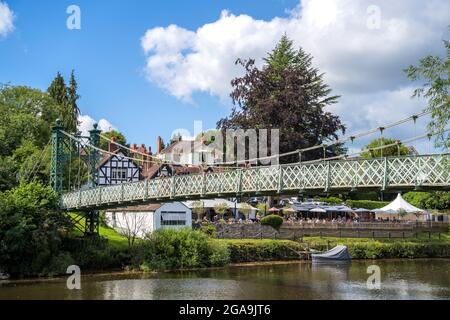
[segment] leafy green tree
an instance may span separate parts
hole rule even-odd
[[[229,209],[229,207],[227,203],[223,202],[224,203],[219,203],[214,206],[214,211],[219,217],[223,217],[223,216]]]
[[[9,189],[17,185],[21,178],[29,176],[30,172],[34,174],[29,177],[36,177],[41,181],[45,183],[48,179],[49,172],[48,167],[50,163],[50,149],[49,145],[51,133],[51,129],[55,121],[63,112],[62,107],[55,102],[48,94],[36,89],[33,89],[21,86],[0,86],[0,128],[0,157],[1,161],[0,170],[0,192]]]
[[[242,203],[240,206],[239,210],[240,214],[241,212],[245,217],[247,220],[253,209],[250,205],[246,203]]]
[[[450,98],[449,94],[450,84],[450,42],[445,40],[443,41],[447,56],[443,57],[429,55],[421,59],[417,66],[410,65],[405,71],[408,77],[412,81],[423,81],[423,86],[414,90],[413,97],[425,97],[428,101],[428,106],[426,110],[430,111],[432,115],[432,120],[429,125],[430,131],[437,132],[442,132],[447,128],[450,118]],[[436,145],[442,147],[450,147],[450,133],[445,134],[443,133],[437,136]]]
[[[62,75],[58,72],[55,78],[50,85],[47,91],[57,104],[63,108],[63,113],[62,111],[61,117],[65,129],[74,134],[77,130],[78,123],[78,118],[80,114],[80,111],[77,104],[77,101],[80,97],[77,92],[78,86],[74,75],[74,71],[72,71],[69,83],[67,87],[64,79]]]
[[[72,70],[70,78],[69,85],[67,89],[68,111],[70,115],[69,120],[68,127],[70,128],[68,129],[75,133],[79,124],[79,120],[78,119],[80,114],[80,110],[77,104],[77,102],[80,97],[78,93],[77,92],[78,86],[77,82],[75,78],[74,71]]]
[[[388,156],[409,155],[413,152],[408,147],[402,144],[398,140],[382,137],[384,138],[379,138],[375,139],[368,144],[362,149],[370,150],[365,152],[361,153],[361,157],[366,158],[376,158]],[[390,144],[397,144],[392,146],[381,149],[371,150],[383,146],[392,145]]]
[[[205,214],[207,210],[205,209],[204,202],[202,201],[194,201],[192,205],[192,213],[194,213],[195,214],[197,219],[199,219]]]
[[[450,209],[450,192],[442,191],[437,191],[435,192],[409,192],[404,195],[404,199],[413,205],[419,208],[423,209],[446,210]]]
[[[345,128],[338,117],[324,110],[328,106],[337,102],[339,97],[331,94],[331,88],[324,83],[323,75],[312,64],[312,56],[301,49],[294,51],[292,41],[284,36],[273,51],[268,56],[262,69],[256,68],[254,60],[237,60],[237,64],[241,64],[245,68],[246,74],[242,77],[232,80],[233,90],[231,94],[234,105],[230,116],[222,119],[217,124],[218,129],[280,129],[280,153],[296,150],[324,143],[329,143],[336,140],[339,132],[344,132]],[[323,157],[323,149],[316,149],[303,154],[303,160],[309,160]],[[336,155],[336,152],[345,152],[343,148],[325,148],[326,156]],[[281,159],[282,162],[289,162],[298,161],[298,155]]]
[[[117,143],[123,145],[127,146],[127,141],[125,136],[120,132],[115,130],[110,130],[112,131],[102,132],[102,135],[109,139],[113,139],[114,138]],[[104,150],[108,150],[108,145],[109,147],[108,141],[104,139],[100,139],[100,148]]]
[[[22,184],[18,187],[0,194],[0,269],[12,275],[19,276],[25,276],[46,274],[46,270],[60,257],[61,234],[70,227],[69,222],[64,215],[56,210],[57,197],[50,188],[38,183]]]

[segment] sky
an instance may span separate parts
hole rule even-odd
[[[231,79],[244,73],[234,63],[237,58],[254,58],[261,67],[263,58],[285,33],[314,57],[313,64],[321,71],[335,94],[341,95],[340,102],[327,110],[340,116],[350,134],[361,132],[421,112],[427,102],[411,98],[412,91],[418,84],[409,82],[402,70],[426,55],[445,55],[442,40],[447,38],[450,19],[450,2],[446,0],[353,1],[345,0],[219,0],[172,1],[104,0],[39,1],[19,0],[0,0],[0,83],[23,85],[46,90],[58,70],[67,79],[74,68],[79,86],[82,129],[85,133],[96,121],[102,130],[117,129],[124,133],[128,142],[155,146],[158,134],[167,141],[173,132],[183,128],[194,135],[194,121],[202,121],[203,129],[214,128],[217,121],[229,114],[232,104],[229,97]],[[409,124],[384,132],[385,136],[403,139],[425,133],[428,119],[421,119],[415,127]],[[376,136],[371,136],[349,145],[350,151],[356,151]],[[421,153],[434,150],[426,140],[413,144]]]

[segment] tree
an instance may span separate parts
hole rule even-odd
[[[60,211],[56,210],[57,200],[57,195],[48,187],[38,183],[22,184],[15,188],[0,194],[0,270],[16,276],[38,275],[45,273],[60,255],[62,235],[70,226],[67,216]]]
[[[0,86],[0,138],[0,159],[2,164],[0,166],[0,191],[6,190],[18,185],[20,178],[25,176],[36,177],[45,184],[48,180],[49,172],[48,167],[50,163],[50,147],[49,143],[51,134],[51,129],[55,121],[63,112],[62,107],[57,104],[48,94],[39,90],[20,86]]]
[[[78,85],[76,79],[75,80],[74,70],[72,70],[69,83],[69,87],[67,89],[68,111],[70,115],[70,116],[68,120],[69,121],[68,126],[72,133],[76,131],[79,124],[79,123],[78,119],[80,114],[80,110],[77,104],[77,101],[80,97],[78,93],[77,94]]]
[[[137,213],[133,212],[129,213],[125,212],[121,214],[120,218],[116,220],[117,224],[117,231],[122,235],[127,238],[129,248],[135,245],[136,239],[143,236],[146,228],[147,222],[146,223],[147,214]]]
[[[229,210],[229,207],[227,203],[223,202],[224,203],[219,203],[214,206],[214,209],[215,213],[221,217],[223,217],[225,213]]]
[[[205,206],[203,201],[194,201],[192,205],[192,213],[196,214],[196,216],[197,220],[201,218],[206,212]]]
[[[102,135],[109,139],[115,139],[115,141],[119,144],[126,146],[127,145],[127,141],[125,136],[120,132],[115,130],[110,130],[112,131],[102,132]],[[99,147],[104,150],[108,150],[108,148],[109,144],[107,140],[103,139],[100,139],[100,145]]]
[[[344,132],[345,128],[338,117],[324,110],[328,106],[336,103],[339,97],[331,94],[331,89],[324,82],[322,74],[312,66],[312,56],[301,49],[294,51],[292,42],[285,35],[265,60],[265,65],[259,70],[255,65],[255,61],[238,59],[236,63],[242,65],[247,73],[242,77],[235,78],[231,83],[233,87],[231,95],[234,106],[229,117],[221,119],[217,124],[218,129],[280,129],[280,153],[296,150],[324,143],[329,143],[336,140],[340,131]],[[323,149],[316,149],[303,154],[303,160],[310,160],[323,157]],[[341,148],[331,147],[325,149],[326,156],[331,156],[346,151]],[[289,162],[298,161],[298,155],[279,160],[283,162]]]
[[[375,139],[363,148],[368,151],[361,153],[361,157],[366,158],[376,158],[388,156],[409,155],[413,152],[408,148],[408,147],[400,143],[398,140],[383,137]],[[397,144],[392,146],[381,149],[371,150],[383,146],[392,145],[390,144]]]
[[[77,101],[80,97],[77,92],[78,86],[74,74],[72,70],[68,88],[66,85],[65,81],[62,75],[58,71],[55,78],[50,85],[47,91],[57,104],[62,107],[63,112],[62,112],[60,117],[63,122],[64,127],[68,132],[74,133],[77,131],[77,127],[79,123],[78,118],[80,114],[80,111],[77,104]]]
[[[428,106],[426,110],[431,112],[432,120],[429,124],[429,130],[433,132],[441,132],[446,129],[450,119],[450,98],[449,94],[450,84],[450,42],[445,40],[443,41],[446,51],[446,57],[433,56],[429,55],[421,59],[418,66],[410,65],[405,71],[408,77],[411,81],[415,81],[419,80],[424,81],[423,86],[414,90],[413,97],[425,97],[428,101]],[[445,148],[450,146],[450,133],[442,133],[437,135],[436,146]]]
[[[256,206],[259,211],[261,215],[263,215],[267,214],[267,213],[269,209],[269,207],[267,203],[258,203],[257,206]]]
[[[253,209],[250,205],[246,203],[242,203],[240,206],[239,210],[240,214],[241,212],[245,217],[247,220]]]

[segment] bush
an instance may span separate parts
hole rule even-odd
[[[321,202],[324,202],[330,204],[335,204],[333,205],[342,204],[343,202],[343,200],[337,197],[330,197],[326,198],[319,198],[320,203]]]
[[[18,187],[0,194],[0,269],[14,276],[34,276],[47,275],[50,271],[48,266],[60,264],[54,258],[60,256],[62,235],[69,226],[68,217],[56,210],[57,195],[49,188],[38,183],[22,184]]]
[[[199,231],[200,231],[204,233],[210,237],[216,237],[216,227],[214,225],[210,225],[206,224],[207,225],[201,225],[200,229],[199,227]]]
[[[389,204],[389,202],[381,201],[361,200],[347,200],[346,202],[347,206],[351,207],[352,208],[362,208],[372,210],[381,208]]]
[[[64,238],[63,240],[62,247],[65,251],[70,252],[73,258],[74,264],[78,265],[81,269],[95,271],[103,270],[113,268],[121,268],[131,263],[130,250],[127,248],[113,248],[108,243],[108,239],[100,237],[98,238]]]
[[[179,231],[168,229],[166,230],[159,230],[153,233],[144,241],[142,246],[143,254],[143,260],[140,266],[144,271],[154,271],[193,268],[225,265],[228,260],[228,252],[224,247],[213,242],[207,235],[202,232],[185,229]]]
[[[280,230],[279,229],[283,223],[283,219],[279,216],[275,215],[269,215],[267,216],[262,218],[261,221],[261,225],[265,225],[270,226],[275,229],[278,230]]]
[[[298,252],[304,250],[301,244],[287,240],[218,240],[227,243],[229,249],[231,262],[235,263],[244,262],[265,261],[288,260],[300,258]]]

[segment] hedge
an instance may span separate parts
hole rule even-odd
[[[283,223],[283,219],[280,216],[272,214],[262,218],[261,221],[261,225],[267,225],[272,227],[277,230],[279,230],[279,229]]]
[[[347,206],[351,207],[352,208],[362,208],[372,210],[381,208],[389,204],[391,202],[381,201],[361,200],[347,200],[346,202]]]
[[[282,260],[292,260],[299,259],[299,255],[298,252],[304,250],[303,245],[294,241],[286,240],[238,240],[232,239],[234,240],[219,240],[227,244],[230,256],[230,261],[234,263],[245,262],[273,261]]]

